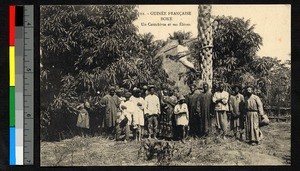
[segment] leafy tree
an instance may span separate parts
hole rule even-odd
[[[213,29],[213,85],[218,82],[221,81],[225,82],[229,84],[235,84],[238,79],[243,73],[247,72],[247,68],[244,66],[253,61],[254,56],[262,44],[262,39],[260,35],[254,32],[254,25],[250,25],[250,20],[244,20],[243,18],[220,16],[214,16]],[[200,67],[203,61],[199,59],[201,46],[199,46],[199,42],[195,41],[191,46],[192,55],[196,60],[200,62],[200,66],[196,64],[196,67]]]
[[[75,106],[84,101],[88,101],[91,105],[91,113],[95,115],[100,115],[100,109],[98,105],[99,100],[105,93],[109,85],[123,86],[129,89],[143,82],[147,82],[152,79],[155,84],[160,85],[164,82],[168,82],[167,77],[164,71],[161,67],[161,61],[152,59],[156,50],[163,45],[164,41],[153,41],[153,35],[149,34],[141,35],[137,34],[137,28],[133,25],[133,21],[138,18],[138,12],[133,5],[88,5],[86,6],[45,6],[41,7],[41,69],[41,106],[42,114],[41,118],[44,131],[48,130],[48,138],[58,137],[57,133],[72,129],[76,123],[76,115]],[[42,134],[47,135],[43,131]]]
[[[266,105],[277,106],[283,106],[287,107],[290,106],[291,81],[291,76],[290,65],[289,61],[282,62],[276,58],[268,57],[255,57],[253,61],[248,66],[252,72],[252,73],[257,79],[256,85],[259,90],[260,95],[262,96],[264,101]]]
[[[175,31],[177,32],[173,32],[172,36],[171,34],[169,34],[169,38],[172,39],[178,40],[179,39],[184,40],[188,40],[192,37],[192,33],[191,32],[179,31]]]

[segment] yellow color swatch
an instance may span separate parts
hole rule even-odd
[[[9,46],[9,85],[11,86],[15,86],[15,46]]]

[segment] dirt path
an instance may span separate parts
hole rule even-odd
[[[170,165],[246,165],[290,165],[290,140],[290,123],[272,123],[268,126],[262,128],[263,133],[265,138],[259,146],[251,146],[243,142],[237,141],[232,138],[225,140],[216,142],[210,141],[205,141],[201,139],[193,140],[184,144],[177,142],[171,142],[176,148],[184,150],[191,150],[190,156],[183,156],[172,159]],[[57,165],[62,166],[70,166],[74,165],[79,166],[97,166],[124,165],[129,166],[157,165],[156,159],[148,161],[138,155],[141,144],[140,142],[131,141],[126,143],[107,140],[101,137],[81,138],[83,137],[74,137],[74,138],[61,141],[62,142],[41,142],[41,166],[53,166]]]

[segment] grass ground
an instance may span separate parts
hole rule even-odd
[[[233,138],[229,138],[226,140],[222,140],[214,138],[210,138],[206,140],[202,139],[193,139],[185,144],[175,141],[171,142],[172,145],[178,149],[177,153],[183,154],[181,155],[176,155],[171,160],[169,165],[199,165],[197,166],[206,165],[290,165],[291,157],[291,136],[290,123],[280,122],[282,123],[272,123],[268,126],[261,128],[265,137],[259,146],[251,146],[244,142],[237,141]],[[139,154],[142,142],[130,141],[126,143],[107,140],[102,137],[74,137],[74,138],[64,140],[60,142],[41,142],[41,165],[44,166],[125,166],[133,166],[158,165],[157,161],[155,158],[151,160],[147,160]]]

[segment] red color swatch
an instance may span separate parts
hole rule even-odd
[[[15,6],[9,6],[9,46],[14,46],[15,44]]]

